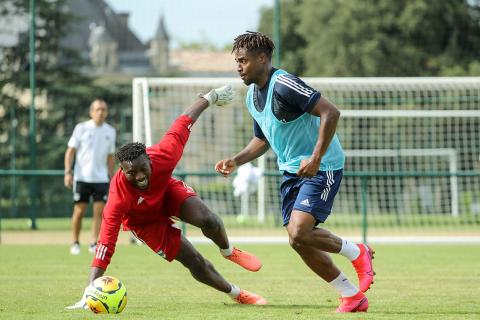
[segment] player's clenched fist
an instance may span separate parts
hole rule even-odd
[[[215,166],[215,170],[221,174],[225,177],[229,176],[236,168],[237,166],[234,160],[230,159],[224,159],[217,162],[217,164]]]

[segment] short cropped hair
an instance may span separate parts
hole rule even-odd
[[[96,99],[92,101],[90,105],[90,111],[92,111],[96,103],[104,104],[107,108],[108,106],[105,100],[101,99]]]
[[[234,41],[232,52],[234,52],[242,48],[246,49],[248,51],[257,53],[264,53],[271,59],[275,46],[272,40],[268,37],[262,33],[258,32],[247,31],[247,32],[243,34],[236,37]]]
[[[130,162],[145,154],[146,156],[146,148],[145,144],[138,142],[133,142],[127,144],[123,146],[117,151],[115,156],[119,162],[129,161]]]

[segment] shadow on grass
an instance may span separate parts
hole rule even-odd
[[[323,309],[330,310],[332,309],[332,305],[320,304],[311,304],[313,305],[307,304],[275,304],[259,305],[257,306],[237,304],[224,303],[224,305],[229,307],[236,308],[252,307],[266,309],[279,309],[292,310],[292,311],[297,309],[306,310],[316,310]]]
[[[441,319],[441,315],[473,315],[478,316],[478,313],[477,313],[473,311],[467,312],[469,311],[441,311],[433,312],[411,311],[403,311],[399,312],[391,311],[375,311],[371,313],[374,313],[380,315],[399,315],[397,316],[406,315],[433,315],[431,316],[438,315]]]

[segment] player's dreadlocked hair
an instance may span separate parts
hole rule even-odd
[[[133,142],[125,145],[120,148],[116,154],[116,157],[119,162],[128,161],[132,161],[137,158],[144,154],[146,155],[146,148],[145,144],[138,142]]]
[[[247,32],[243,34],[236,37],[234,41],[232,52],[234,52],[242,48],[246,49],[248,51],[258,53],[264,52],[271,60],[273,50],[276,48],[272,40],[262,33],[258,32],[247,31]]]

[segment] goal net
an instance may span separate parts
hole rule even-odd
[[[334,231],[355,236],[403,236],[418,235],[459,237],[480,236],[480,158],[480,78],[304,78],[305,82],[315,88],[337,105],[342,115],[337,127],[337,133],[346,153],[345,176],[326,227]],[[221,216],[231,234],[242,236],[270,236],[285,235],[282,226],[279,186],[281,178],[276,166],[276,157],[271,151],[252,164],[263,169],[263,176],[252,188],[253,192],[234,196],[233,178],[225,179],[214,172],[213,167],[218,160],[234,155],[248,143],[253,135],[252,120],[245,106],[246,86],[237,78],[138,78],[133,80],[133,139],[151,145],[160,139],[172,123],[195,98],[200,93],[230,83],[235,87],[237,95],[231,106],[224,108],[209,108],[195,124],[183,157],[176,170],[176,175],[190,184],[213,211]],[[198,231],[187,229],[193,236]]]

